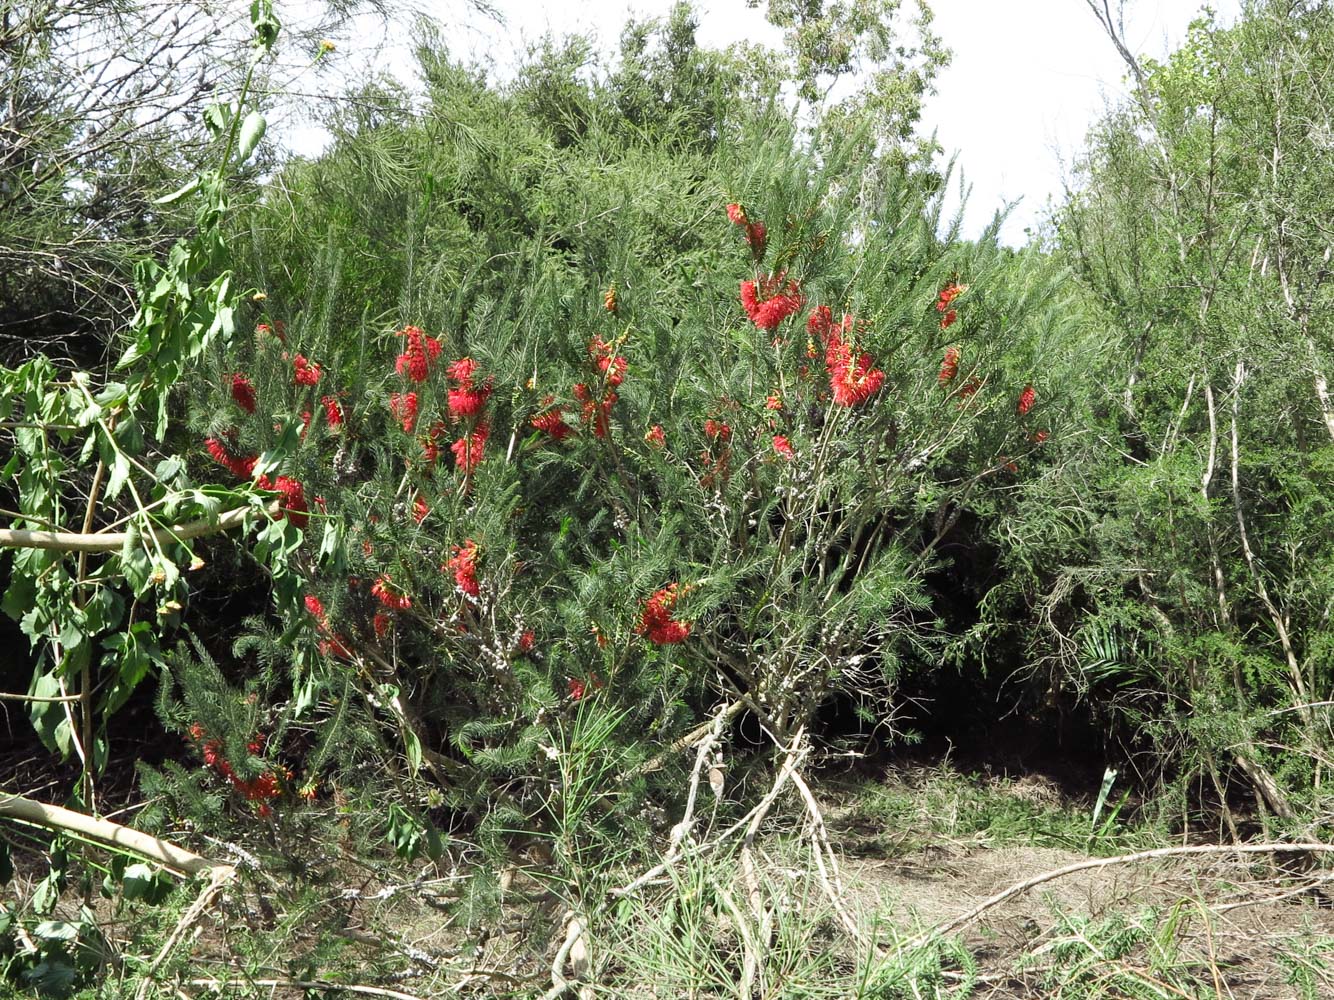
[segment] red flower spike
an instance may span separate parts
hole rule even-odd
[[[454,454],[456,467],[466,474],[472,473],[483,460],[485,444],[489,434],[489,430],[486,424],[480,424],[472,433],[457,440],[451,445],[451,450]]]
[[[730,222],[735,225],[746,225],[748,221],[746,214],[742,206],[738,203],[730,203],[727,207],[727,214]]]
[[[230,383],[231,396],[238,406],[246,412],[251,414],[255,412],[257,404],[256,392],[253,384],[247,376],[241,373],[236,373],[231,376]]]
[[[404,352],[396,358],[395,368],[397,373],[415,384],[425,382],[429,377],[431,365],[441,352],[442,348],[438,340],[425,335],[421,329],[414,326],[409,326],[398,332],[407,340]]]
[[[758,329],[772,332],[788,317],[800,311],[804,302],[796,282],[786,278],[786,272],[781,272],[776,275],[761,278],[759,282],[747,280],[740,283],[740,298],[747,315]]]
[[[655,449],[661,449],[665,447],[665,432],[661,424],[655,424],[645,433],[644,438],[645,442]]]
[[[1016,409],[1019,416],[1024,416],[1031,410],[1036,401],[1036,393],[1032,386],[1028,385],[1022,391],[1018,400]]]
[[[862,403],[881,388],[886,377],[883,371],[872,367],[874,361],[869,354],[863,353],[854,357],[851,346],[842,339],[842,332],[852,329],[852,316],[845,316],[841,326],[828,332],[826,342],[826,366],[829,373],[833,401],[838,405],[849,407]]]
[[[372,585],[371,592],[383,607],[393,610],[408,610],[411,606],[411,600],[407,595],[398,593],[387,576],[382,576]]]
[[[403,393],[405,394],[395,393],[390,394],[390,408],[391,414],[401,425],[405,433],[411,434],[417,420],[419,409],[418,396],[416,392]]]
[[[300,386],[316,386],[320,380],[322,371],[319,365],[306,359],[303,355],[297,354],[293,361],[293,367],[294,371],[293,384]]]
[[[415,522],[420,525],[429,514],[431,509],[422,496],[420,494],[415,497],[413,505],[413,514]]]
[[[785,459],[790,461],[795,458],[795,453],[787,437],[780,435],[775,435],[772,440],[773,446],[776,453]]]
[[[453,547],[453,555],[442,568],[443,571],[452,572],[457,586],[461,592],[475,599],[480,595],[480,585],[476,575],[477,569],[477,544],[469,538],[462,546]]]
[[[547,434],[555,441],[561,441],[572,435],[574,431],[563,418],[563,413],[559,407],[553,407],[531,418],[530,423],[532,427]],[[554,397],[548,396],[544,401],[544,406],[553,403]]]
[[[938,383],[942,388],[947,386],[957,374],[960,360],[960,351],[958,347],[952,346],[946,349],[938,375]]]
[[[535,645],[535,632],[531,629],[526,629],[521,633],[516,647],[518,652],[524,654],[531,652]]]
[[[330,428],[338,428],[344,423],[344,413],[338,399],[332,395],[326,395],[321,398],[321,403],[325,411],[326,421]]]
[[[641,611],[641,619],[635,630],[637,634],[643,635],[651,642],[658,645],[676,644],[684,641],[690,634],[692,625],[672,619],[672,611],[682,591],[679,584],[673,583],[657,591],[644,602]]]

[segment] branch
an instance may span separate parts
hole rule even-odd
[[[132,535],[128,532],[90,533],[20,529],[0,529],[0,548],[32,548],[87,553],[119,551]],[[201,520],[171,527],[154,529],[151,535],[160,546],[227,531],[241,525],[252,507],[232,509],[220,515],[216,522]],[[282,509],[276,503],[267,509],[271,516],[276,516]]]
[[[1149,860],[1188,856],[1215,856],[1231,854],[1292,853],[1323,854],[1334,853],[1334,845],[1315,842],[1301,843],[1276,843],[1225,845],[1206,845],[1156,849],[1107,858],[1094,859],[1073,864],[1037,875],[994,895],[960,916],[938,924],[908,941],[898,949],[900,954],[921,947],[936,938],[956,931],[974,921],[985,912],[1018,895],[1047,882],[1082,871]]]
[[[103,819],[99,819],[68,809],[0,791],[0,816],[52,829],[71,831],[107,845],[142,856],[178,873],[193,876],[214,873],[216,869],[226,868],[169,842],[163,841],[149,834]]]

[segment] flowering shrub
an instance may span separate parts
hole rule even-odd
[[[231,373],[247,373],[256,409],[203,401],[193,419],[210,457],[244,481],[301,484],[275,496],[293,527],[303,515],[304,612],[285,631],[300,638],[288,656],[302,713],[361,714],[416,773],[441,778],[452,805],[486,816],[539,813],[552,763],[542,750],[573,713],[613,712],[625,731],[627,761],[674,740],[720,701],[739,702],[780,740],[840,693],[890,712],[900,674],[938,665],[943,646],[928,582],[956,519],[1033,467],[1036,398],[1052,407],[1033,345],[1061,315],[1038,262],[989,247],[942,247],[930,228],[928,207],[909,184],[873,204],[858,201],[830,178],[858,172],[851,152],[832,147],[816,169],[796,141],[747,181],[744,208],[687,185],[669,185],[671,205],[641,212],[592,189],[562,250],[501,241],[499,221],[462,252],[423,244],[414,251],[437,283],[405,295],[350,273],[332,281],[270,287],[253,320],[285,335],[264,335],[215,365],[210,384],[231,395]],[[315,234],[349,208],[299,194],[298,209]],[[300,273],[301,246],[290,244],[284,269],[255,266],[255,273]],[[363,304],[403,310],[374,319]],[[1031,385],[1034,401],[1020,414],[1015,403]]]

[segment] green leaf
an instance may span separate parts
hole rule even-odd
[[[267,124],[263,115],[255,110],[247,115],[242,124],[238,141],[237,158],[237,165],[245,163],[250,157],[265,133]]]
[[[21,572],[17,572],[0,600],[0,607],[8,616],[17,621],[34,608],[37,600],[37,588],[32,578]]]
[[[113,500],[119,495],[129,478],[131,466],[129,461],[124,454],[116,453],[112,461],[106,489],[106,499]]]
[[[197,176],[195,178],[175,191],[154,200],[151,204],[158,205],[170,205],[176,203],[198,190],[202,180]]]

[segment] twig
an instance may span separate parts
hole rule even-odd
[[[758,817],[762,819],[769,810],[793,772],[807,752],[807,748],[797,749],[805,729],[798,730],[787,760],[768,793],[752,810],[708,843],[689,849],[683,853],[698,857],[711,853]],[[625,886],[611,891],[610,896],[615,899],[624,898],[662,875],[671,865],[671,861],[662,863],[647,871]]]
[[[706,737],[713,729],[716,722],[716,718],[702,724],[678,739],[665,750],[627,773],[626,777],[637,777],[661,768],[668,757],[690,747]],[[745,706],[741,700],[735,700],[721,712],[724,723],[731,720]]]
[[[564,975],[564,967],[577,943],[585,933],[582,921],[572,912],[567,911],[565,925],[566,935],[553,960],[551,968],[552,987],[544,994],[542,1000],[556,1000],[573,987],[577,981],[567,980]],[[576,977],[579,974],[576,968]]]
[[[954,932],[974,921],[984,913],[998,905],[1037,886],[1077,872],[1111,866],[1158,859],[1191,856],[1219,856],[1231,854],[1292,853],[1321,854],[1334,853],[1334,845],[1312,842],[1278,843],[1188,846],[1184,847],[1162,848],[1107,858],[1092,859],[1045,872],[1018,883],[994,895],[958,917],[939,923],[898,947],[899,954],[919,948],[936,938]]]
[[[809,787],[799,773],[793,771],[792,780],[805,802],[812,824],[812,849],[818,874],[824,890],[849,936],[860,946],[864,946],[866,942],[862,932],[844,905],[842,897],[844,893],[826,826],[820,808]],[[827,868],[825,859],[826,851],[830,860]]]
[[[212,869],[209,882],[182,916],[151,963],[136,991],[136,1000],[146,1000],[153,983],[153,978],[186,933],[223,889],[235,876],[235,867],[224,865],[218,865]]]
[[[704,739],[700,741],[689,784],[687,800],[681,821],[673,827],[670,834],[668,858],[673,858],[678,853],[694,822],[694,811],[701,777],[708,755],[719,738],[725,717],[725,710],[720,710],[713,721],[710,729]]]

